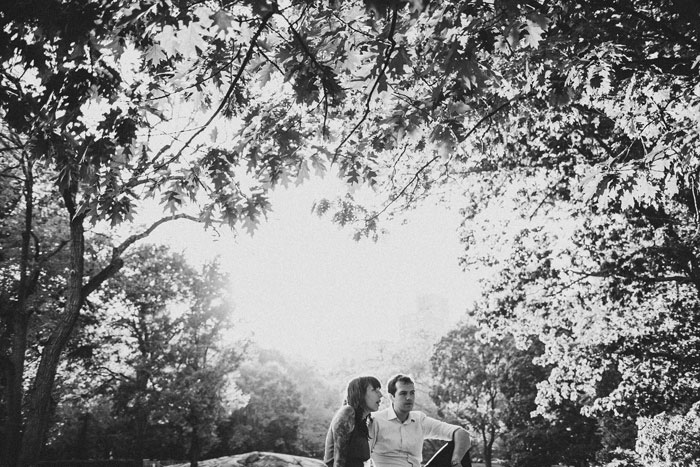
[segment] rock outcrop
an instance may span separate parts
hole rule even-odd
[[[261,452],[255,451],[249,453],[200,461],[198,463],[199,467],[325,467],[325,464],[319,460],[305,457],[267,452]],[[169,467],[188,467],[190,463],[176,464]]]

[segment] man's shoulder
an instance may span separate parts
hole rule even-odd
[[[422,420],[427,418],[431,418],[428,415],[421,411],[411,411],[409,416],[416,420]]]
[[[452,425],[427,414],[421,411],[411,411],[411,416],[413,420],[414,420],[422,425],[429,424]]]

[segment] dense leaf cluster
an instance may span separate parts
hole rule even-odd
[[[502,458],[514,467],[564,465],[584,465],[593,461],[596,453],[601,447],[601,436],[596,421],[580,414],[580,403],[570,400],[559,405],[549,418],[533,414],[536,408],[537,386],[547,375],[549,369],[535,364],[533,360],[542,355],[544,349],[541,343],[535,342],[527,349],[518,349],[512,336],[496,336],[476,326],[462,323],[447,334],[435,345],[431,360],[435,384],[431,394],[442,415],[470,428],[476,435],[471,455],[483,458],[486,465],[492,465],[493,458]]]

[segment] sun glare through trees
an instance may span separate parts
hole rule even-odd
[[[196,466],[200,459],[253,450],[272,450],[318,458],[341,383],[339,375],[319,375],[314,368],[248,342],[221,338],[235,323],[235,307],[227,295],[228,275],[215,260],[192,266],[176,252],[149,245],[150,235],[184,220],[234,235],[254,234],[271,208],[272,189],[335,173],[348,189],[316,201],[313,212],[360,241],[380,241],[388,220],[405,216],[427,199],[458,200],[461,250],[455,258],[466,272],[479,271],[478,296],[457,327],[436,336],[433,328],[395,327],[413,347],[377,344],[363,361],[348,360],[341,371],[374,372],[384,378],[397,371],[413,371],[423,392],[422,409],[469,428],[483,465],[693,466],[700,457],[700,235],[700,4],[694,0],[240,0],[25,0],[2,3],[0,14],[0,466],[29,466],[44,461],[179,459]],[[161,205],[161,215],[142,227],[136,220],[146,203]],[[357,187],[373,190],[380,202],[369,205],[357,196]],[[417,309],[439,321],[440,306]]]

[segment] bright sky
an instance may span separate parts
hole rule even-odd
[[[236,308],[235,313],[261,346],[278,349],[287,354],[327,368],[337,363],[365,341],[396,338],[394,331],[406,314],[416,310],[419,297],[430,295],[442,297],[447,305],[447,315],[435,318],[457,323],[468,304],[477,296],[477,284],[461,271],[457,261],[461,248],[457,238],[458,213],[432,204],[411,212],[405,224],[398,221],[383,225],[390,230],[375,243],[370,240],[354,241],[350,229],[342,229],[326,218],[319,218],[310,212],[313,201],[341,189],[341,183],[329,180],[312,180],[299,187],[277,190],[272,197],[273,211],[252,237],[242,232],[236,237],[226,231],[219,236],[200,233],[194,224],[183,223],[157,231],[152,240],[165,241],[194,259],[221,255],[222,264],[232,277],[231,290]]]

